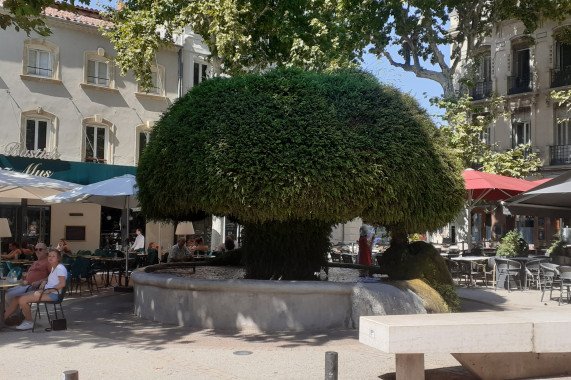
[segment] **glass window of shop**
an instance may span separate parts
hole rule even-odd
[[[12,232],[12,238],[2,238],[1,251],[6,253],[8,249],[8,243],[11,241],[16,241],[19,243],[25,242],[28,244],[35,244],[38,242],[50,242],[50,206],[33,206],[11,205],[0,205],[0,218],[7,218]]]
[[[122,210],[106,207],[101,207],[101,223],[100,244],[100,248],[105,249],[123,249],[121,239],[121,229],[126,225],[122,220]],[[129,244],[133,243],[136,237],[136,228],[142,228],[144,232],[146,222],[139,212],[133,211],[131,210],[129,214]]]

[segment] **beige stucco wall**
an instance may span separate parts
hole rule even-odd
[[[96,204],[88,203],[71,203],[69,204],[57,204],[51,206],[51,237],[50,246],[57,246],[60,239],[65,237],[65,230],[66,226],[85,226],[86,233],[86,237],[85,241],[75,241],[67,240],[68,245],[73,252],[77,252],[77,250],[94,250],[99,247],[100,241],[100,224],[101,206]],[[79,213],[84,215],[78,216],[71,216],[70,213]]]
[[[117,91],[80,87],[84,80],[84,53],[102,48],[111,57],[115,57],[115,52],[108,40],[101,36],[95,27],[66,23],[60,21],[48,20],[48,24],[54,33],[44,39],[59,47],[59,67],[61,83],[46,83],[21,78],[25,41],[29,39],[24,32],[15,32],[12,27],[2,31],[0,69],[0,89],[8,90],[0,92],[0,115],[2,115],[2,134],[0,138],[0,152],[4,152],[7,143],[20,141],[21,112],[41,109],[52,114],[57,118],[52,135],[62,160],[79,161],[83,160],[83,142],[84,138],[82,120],[97,115],[112,125],[110,129],[110,144],[112,148],[108,163],[122,165],[135,165],[137,126],[157,121],[162,113],[177,96],[177,84],[178,58],[176,49],[164,50],[157,54],[156,63],[165,67],[165,83],[166,97],[158,98],[136,96],[138,85],[131,74],[121,78],[118,67],[113,67]],[[43,41],[41,36],[30,36]]]

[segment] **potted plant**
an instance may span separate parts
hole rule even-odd
[[[497,256],[518,257],[527,256],[528,252],[528,245],[518,231],[515,229],[508,232],[502,239],[497,251]]]

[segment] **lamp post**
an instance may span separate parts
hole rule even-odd
[[[3,237],[10,237],[12,236],[8,220],[7,218],[0,218],[0,244]],[[3,277],[3,271],[0,271],[0,277]],[[0,268],[2,268],[1,261],[1,255],[0,258]]]

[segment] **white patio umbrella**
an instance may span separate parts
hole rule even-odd
[[[0,198],[35,199],[40,199],[61,193],[80,186],[80,185],[70,182],[32,175],[1,169],[0,170]]]
[[[43,201],[47,203],[59,203],[80,202],[95,203],[103,206],[126,210],[133,208],[138,206],[136,182],[135,176],[128,174],[121,176],[79,187],[69,191],[56,195],[44,198]],[[128,261],[129,253],[128,248],[125,250],[126,272],[126,277],[128,272]],[[126,233],[128,238],[129,224],[129,219],[127,216],[126,225]]]

